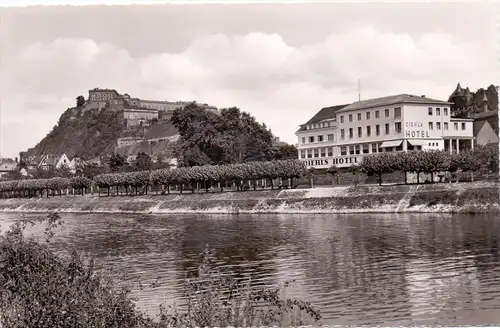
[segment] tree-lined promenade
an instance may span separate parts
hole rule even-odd
[[[463,172],[470,172],[473,181],[473,173],[484,169],[494,171],[498,171],[498,150],[495,151],[487,148],[480,148],[475,150],[452,154],[445,151],[434,150],[428,151],[391,152],[387,153],[373,154],[365,156],[358,167],[353,167],[354,170],[359,170],[369,176],[376,176],[380,185],[382,184],[384,175],[399,171],[405,173],[405,184],[407,184],[407,173],[417,173],[417,184],[420,183],[420,173],[431,174],[431,180],[433,183],[435,174]],[[333,168],[332,172],[336,172]]]
[[[224,188],[236,186],[236,190],[243,191],[251,189],[265,189],[269,186],[274,189],[278,180],[279,187],[296,187],[295,181],[309,174],[303,162],[296,160],[283,160],[277,161],[252,162],[239,164],[210,165],[130,172],[121,172],[100,174],[95,176],[91,179],[84,176],[65,178],[58,177],[49,179],[16,180],[0,182],[0,198],[53,196],[71,193],[72,194],[84,194],[90,189],[93,194],[96,190],[100,196],[104,192],[107,196],[124,194],[129,195],[145,194],[152,191],[156,194],[160,193],[165,194],[174,189],[181,193],[187,189],[193,193],[197,190],[211,191],[214,187],[222,192]],[[417,174],[417,183],[421,182],[419,178],[421,173],[430,174],[432,182],[435,174],[441,174],[445,172],[476,172],[482,169],[490,169],[498,163],[497,152],[486,149],[479,149],[452,155],[443,151],[412,151],[406,152],[373,154],[365,156],[360,164],[351,168],[352,172],[360,171],[369,176],[376,176],[381,186],[384,175],[398,171]],[[338,173],[338,168],[333,167],[328,171],[333,174]]]
[[[201,186],[206,192],[215,185],[222,191],[226,185],[236,185],[237,190],[256,189],[258,183],[262,180],[268,181],[272,189],[274,189],[274,181],[278,179],[289,181],[287,186],[293,186],[294,180],[306,174],[306,169],[302,162],[295,160],[284,160],[280,161],[253,162],[238,164],[197,166],[189,167],[182,167],[175,169],[165,169],[146,171],[107,173],[98,175],[91,179],[81,176],[70,178],[63,178],[20,180],[16,180],[0,182],[0,194],[2,198],[21,197],[37,197],[61,195],[68,192],[70,188],[76,193],[84,194],[86,190],[97,187],[99,194],[104,190],[109,196],[113,187],[118,195],[124,189],[126,194],[137,193],[147,194],[150,187],[154,187],[156,194],[160,189],[162,193],[169,193],[172,186],[181,193],[186,189],[190,189],[192,193]]]

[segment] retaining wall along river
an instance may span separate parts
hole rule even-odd
[[[111,197],[92,195],[67,196],[46,198],[26,198],[0,199],[0,211],[9,212],[44,212],[57,211],[61,212],[110,213],[276,213],[397,213],[406,212],[477,213],[500,212],[499,199],[499,184],[495,182],[477,182],[475,183],[451,183],[416,185],[337,187],[306,189],[203,193],[192,194],[188,192],[181,194],[133,196],[115,196]]]

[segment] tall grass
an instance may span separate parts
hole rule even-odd
[[[231,272],[225,272],[212,265],[209,251],[204,253],[196,275],[185,281],[185,292],[187,299],[187,309],[182,311],[160,305],[160,315],[155,318],[148,317],[135,306],[136,299],[131,297],[132,285],[121,283],[114,275],[97,272],[92,258],[83,256],[75,251],[65,255],[57,255],[49,245],[57,227],[63,224],[59,216],[53,213],[46,218],[34,221],[21,221],[14,224],[0,238],[0,328],[52,328],[57,327],[130,328],[199,327],[220,327],[229,326],[238,327],[290,325],[294,326],[319,322],[321,315],[309,303],[293,299],[285,299],[281,297],[282,288],[287,287],[289,283],[273,288],[252,288],[249,281],[241,282],[234,278]],[[26,235],[26,228],[37,223],[45,223],[44,240]]]

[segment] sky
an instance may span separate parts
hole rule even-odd
[[[358,78],[361,86],[361,99],[406,93],[446,100],[459,82],[472,90],[498,83],[499,18],[497,8],[492,2],[461,3],[453,2],[368,2],[364,3],[324,3],[192,4],[109,6],[36,6],[20,8],[0,8],[0,156],[14,158],[21,151],[33,146],[49,132],[66,109],[75,106],[77,95],[88,97],[88,90],[96,87],[111,88],[138,98],[173,101],[184,100],[211,104],[220,108],[236,106],[250,113],[271,128],[272,132],[286,142],[296,144],[295,130],[323,107],[358,101]]]

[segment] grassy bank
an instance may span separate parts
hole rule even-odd
[[[471,213],[500,212],[499,197],[499,184],[495,182],[476,182],[472,183],[450,183],[415,185],[378,186],[373,185],[327,188],[212,193],[105,197],[91,196],[66,196],[49,198],[13,199],[0,199],[0,211],[9,212],[48,212],[52,211],[69,212],[112,213],[120,212],[160,214],[165,213],[362,213],[433,212],[466,212]]]

